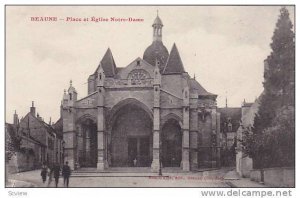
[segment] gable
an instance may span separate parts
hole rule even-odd
[[[83,108],[91,107],[95,107],[97,104],[97,92],[94,92],[85,97],[76,101],[76,106],[79,107],[85,107]]]
[[[119,69],[118,75],[116,76],[121,79],[128,79],[129,75],[133,70],[137,70],[144,71],[148,74],[150,78],[153,78],[154,68],[154,67],[145,61],[138,57],[139,58],[137,58],[127,66],[125,68]]]

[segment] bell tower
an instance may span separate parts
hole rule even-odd
[[[158,15],[158,10],[157,13],[157,17],[156,17],[152,26],[153,28],[153,42],[158,41],[160,41],[161,43],[162,39],[162,29],[163,25],[161,20]]]

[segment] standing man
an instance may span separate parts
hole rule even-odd
[[[68,165],[68,161],[66,161],[66,163],[63,167],[62,171],[62,175],[64,179],[64,187],[68,187],[69,185],[69,179],[71,172],[71,170],[69,166]]]
[[[52,164],[52,166],[51,164],[49,168],[50,170],[48,174],[49,178],[48,179],[48,186],[49,188],[52,181],[54,168],[54,164]]]
[[[58,187],[58,183],[60,174],[60,166],[57,164],[55,164],[53,171],[54,176],[55,180],[55,187]]]
[[[47,182],[46,181],[48,170],[48,168],[44,162],[43,164],[41,172],[41,175],[43,183]]]

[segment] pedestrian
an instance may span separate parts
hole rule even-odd
[[[62,175],[64,179],[64,187],[69,187],[69,178],[71,174],[71,170],[68,164],[68,161],[66,161],[66,162],[62,169]]]
[[[58,183],[60,174],[60,166],[57,164],[56,163],[53,169],[53,174],[55,181],[55,187],[58,187]]]
[[[43,183],[47,182],[46,181],[48,170],[48,168],[45,163],[43,163],[41,173],[41,175]]]
[[[48,181],[48,187],[49,187],[52,181],[54,168],[53,163],[49,168],[50,170],[48,174],[48,178],[49,176]]]

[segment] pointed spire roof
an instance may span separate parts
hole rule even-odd
[[[152,26],[159,25],[159,26],[163,26],[162,20],[160,18],[158,13],[160,12],[157,10],[157,16],[154,21]]]
[[[164,69],[163,74],[179,74],[185,72],[182,61],[179,54],[178,50],[175,43],[174,43],[169,56],[168,59],[167,63]]]
[[[157,25],[163,26],[162,20],[161,20],[159,16],[157,16],[154,21],[152,26]]]
[[[116,73],[116,65],[111,51],[110,48],[108,48],[105,54],[100,63],[99,67],[98,66],[97,71],[100,66],[102,66],[103,69],[106,77],[113,77]]]

